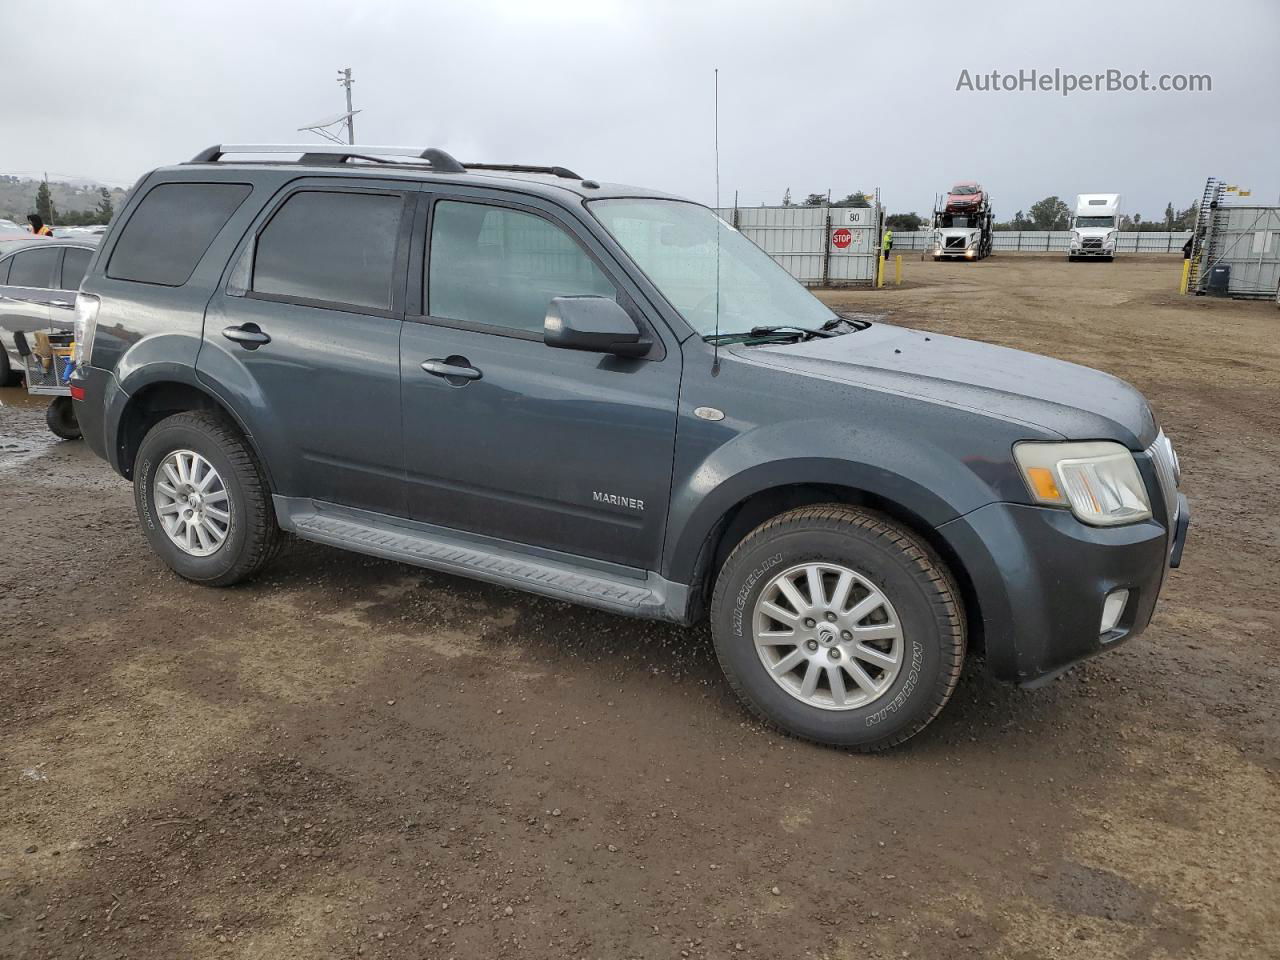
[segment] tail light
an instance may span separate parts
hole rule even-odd
[[[91,294],[79,293],[76,302],[74,320],[74,345],[72,359],[76,366],[84,365],[91,359],[93,340],[96,327],[96,321],[100,305],[100,298]]]

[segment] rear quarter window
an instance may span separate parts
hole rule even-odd
[[[106,272],[108,278],[168,286],[181,286],[187,282],[214,239],[251,191],[251,185],[239,183],[183,183],[160,184],[148,191],[125,225],[112,253]]]

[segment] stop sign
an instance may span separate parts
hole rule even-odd
[[[842,249],[848,247],[852,241],[852,236],[851,231],[846,228],[839,228],[832,233],[832,242],[835,247]]]

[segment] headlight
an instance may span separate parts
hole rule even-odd
[[[1053,443],[1028,442],[1016,444],[1014,448],[1015,459],[1036,502],[1047,505],[1069,506],[1077,518],[1086,523],[1101,526],[1117,525],[1148,519],[1151,515],[1149,498],[1132,453],[1121,444],[1106,441]]]
[[[79,293],[76,300],[73,331],[74,344],[71,358],[77,367],[87,363],[91,356],[92,346],[100,300],[97,296]]]

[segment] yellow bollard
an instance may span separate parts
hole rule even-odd
[[[883,254],[877,255],[877,265],[875,281],[875,287],[879,288],[883,286],[883,271],[884,259]]]
[[[1183,265],[1179,290],[1180,295],[1186,295],[1188,290],[1189,278],[1191,263],[1190,257],[1183,260]]]
[[[895,256],[895,285],[901,285],[902,281],[903,258],[900,254]]]

